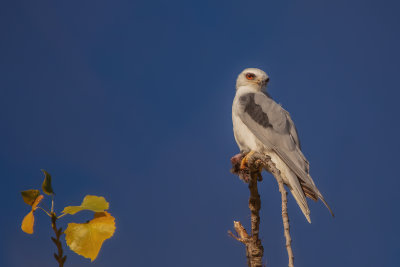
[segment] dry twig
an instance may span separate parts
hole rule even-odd
[[[261,172],[263,168],[274,176],[278,183],[281,194],[282,202],[282,217],[284,228],[284,232],[286,240],[286,244],[289,260],[289,267],[293,267],[294,256],[291,246],[290,228],[287,210],[287,193],[284,187],[284,183],[279,171],[269,157],[265,155],[256,152],[249,156],[247,166],[244,170],[240,169],[240,163],[244,155],[242,154],[238,154],[231,158],[232,168],[231,172],[238,175],[241,179],[249,184],[250,195],[249,202],[249,208],[251,212],[251,235],[249,236],[240,222],[234,221],[234,227],[238,235],[239,236],[234,235],[230,230],[228,233],[237,240],[246,246],[246,250],[247,262],[249,267],[262,267],[263,246],[259,237],[259,224],[260,222],[259,211],[261,207],[261,201],[258,193],[257,182],[262,180]]]
[[[279,176],[278,182],[279,188],[280,194],[281,192],[282,206],[282,218],[284,229],[284,233],[286,241],[286,247],[288,255],[288,261],[289,259],[288,267],[294,267],[294,257],[291,245],[290,227],[287,209],[287,191],[285,190],[283,181],[281,177]]]

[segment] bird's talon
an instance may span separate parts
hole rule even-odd
[[[251,157],[255,152],[253,151],[251,151],[245,155],[242,160],[240,166],[240,170],[243,170],[247,168],[248,166],[249,157]]]
[[[240,165],[240,170],[243,170],[247,168],[248,158],[247,160],[247,155],[244,157],[243,158]]]

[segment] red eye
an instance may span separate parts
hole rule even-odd
[[[247,73],[246,76],[247,79],[249,80],[253,80],[255,78],[255,74],[251,73]]]

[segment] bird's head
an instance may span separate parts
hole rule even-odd
[[[265,91],[267,85],[269,81],[269,76],[263,71],[259,69],[255,68],[248,68],[244,70],[238,75],[238,76],[236,84],[236,89],[237,89],[242,86],[252,87],[251,88],[257,91]]]

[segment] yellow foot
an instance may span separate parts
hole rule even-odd
[[[256,151],[251,151],[245,155],[241,162],[240,166],[240,170],[243,170],[247,168],[248,158],[252,156],[255,152]]]

